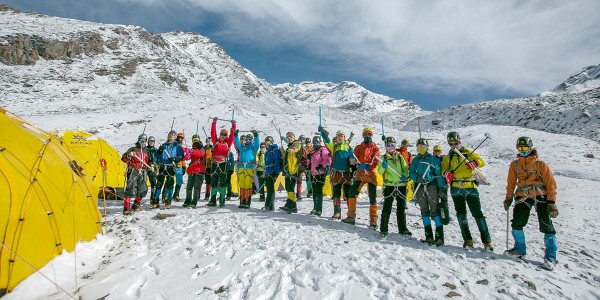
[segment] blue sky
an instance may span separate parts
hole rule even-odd
[[[385,0],[376,1],[290,0],[103,0],[65,0],[51,1],[31,0],[3,1],[23,11],[34,11],[50,15],[107,23],[135,24],[157,33],[178,30],[186,30],[198,32],[219,44],[235,59],[258,76],[273,84],[306,81],[353,81],[374,92],[400,99],[409,99],[429,110],[444,108],[457,104],[509,97],[530,96],[552,88],[583,67],[600,63],[600,18],[596,15],[600,8],[600,0],[561,1],[557,0],[522,1],[518,0],[490,1],[471,0],[455,1],[407,1]]]

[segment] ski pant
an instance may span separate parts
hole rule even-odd
[[[286,175],[285,178],[285,188],[288,195],[288,199],[292,201],[292,202],[296,202],[296,194],[295,192],[297,180],[298,178],[296,174],[292,174],[290,175]]]
[[[431,182],[425,185],[423,183],[417,192],[417,194],[413,196],[418,200],[418,202],[421,212],[421,217],[429,217],[433,218],[439,215],[438,206],[439,202],[438,195],[438,188],[437,183]]]
[[[204,180],[204,173],[197,173],[195,174],[188,174],[188,179],[186,189],[186,197],[184,205],[189,205],[196,206],[198,201],[200,197],[202,183]]]
[[[227,186],[227,190],[226,194],[229,199],[232,195],[232,180],[233,170],[228,170],[227,173],[226,178]],[[238,187],[238,193],[239,191],[239,185]]]
[[[525,227],[529,219],[531,210],[535,205],[539,224],[539,231],[543,233],[550,234],[556,234],[556,232],[551,219],[548,213],[548,204],[546,200],[545,196],[538,196],[537,199],[530,198],[525,201],[521,203],[516,204],[513,209],[513,218],[511,221],[511,226],[513,230],[521,230]]]
[[[393,205],[394,199],[397,204],[396,216],[398,228],[399,232],[407,231],[406,222],[406,186],[384,186],[383,191],[384,201],[384,205],[382,211],[380,224],[380,228],[381,232],[386,233],[388,232],[388,225]]]
[[[161,165],[159,168],[159,172],[157,176],[157,184],[156,186],[157,190],[161,190],[163,186],[164,183],[164,189],[169,189],[173,188],[174,185],[175,167],[171,165]]]
[[[210,168],[207,168],[205,173],[205,177],[204,178],[206,187],[205,190],[205,198],[209,198],[211,193],[211,184],[212,180],[211,179],[211,175],[210,175],[212,172]]]
[[[348,196],[350,195],[351,181],[351,176],[350,172],[346,171],[334,171],[330,178],[331,178],[332,192],[332,198],[334,202],[334,206],[341,205],[342,191],[343,193],[343,198],[347,200]]]
[[[326,176],[327,175],[324,174],[320,175],[311,175],[312,183],[313,200],[314,210],[315,210],[319,212],[322,212],[323,197],[323,190],[325,182],[325,178]]]
[[[213,163],[211,169],[212,173],[210,175],[212,188],[216,188],[227,187],[227,176],[226,163],[224,162],[222,163]]]
[[[265,201],[265,207],[269,209],[270,210],[274,210],[275,187],[275,183],[278,177],[278,174],[273,174],[269,175],[265,175],[264,180],[265,178],[265,183],[267,191],[267,193]]]
[[[127,185],[124,192],[124,197],[138,197],[142,198],[146,196],[148,189],[146,183],[146,179],[147,173],[145,169],[129,169],[127,173]]]
[[[183,169],[180,167],[176,167],[175,170],[175,184],[181,186],[183,183]]]
[[[238,188],[251,189],[253,188],[254,170],[251,168],[238,168],[237,170],[238,182]]]
[[[479,194],[477,188],[463,188],[451,187],[451,194],[457,215],[457,219],[460,227],[462,236],[464,240],[471,240],[473,239],[470,232],[467,216],[467,204],[472,216],[476,219],[475,220],[480,232],[481,238],[483,243],[490,243],[491,239],[486,221],[481,209]]]

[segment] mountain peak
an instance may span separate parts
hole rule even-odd
[[[585,67],[579,72],[571,76],[566,80],[551,90],[541,93],[540,96],[554,95],[559,94],[568,94],[584,92],[590,90],[600,87],[600,64]]]

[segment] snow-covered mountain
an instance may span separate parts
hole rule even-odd
[[[367,126],[374,125],[372,114],[366,114],[356,106],[352,106],[347,99],[356,99],[368,108],[378,107],[379,111],[406,111],[403,121],[422,109],[406,101],[396,101],[381,95],[376,95],[355,84],[348,84],[338,96],[342,100],[338,101],[329,98],[329,103],[299,101],[284,97],[267,82],[257,77],[234,60],[218,45],[198,34],[189,32],[151,33],[138,26],[103,24],[47,16],[35,13],[25,13],[3,6],[0,10],[0,76],[3,87],[0,91],[0,106],[26,117],[79,114],[80,129],[99,133],[102,137],[106,131],[113,132],[147,122],[150,129],[165,128],[164,124],[153,122],[157,115],[181,111],[187,113],[174,115],[177,127],[186,126],[188,130],[192,129],[198,120],[205,120],[209,116],[207,108],[222,118],[229,118],[233,109],[239,121],[263,119],[268,124],[272,119],[295,118],[300,111],[315,110],[318,105],[324,106],[323,117],[325,121],[335,115],[345,115],[346,121]],[[90,117],[91,112],[123,116],[120,122],[103,123]],[[22,101],[37,107],[37,110],[22,109]],[[340,101],[346,101],[346,105],[339,105]]]
[[[400,115],[403,120],[407,116],[411,116],[415,117],[427,113],[410,101],[402,99],[394,99],[390,97],[372,92],[354,82],[345,81],[339,84],[328,82],[318,82],[306,81],[298,84],[286,83],[274,86],[275,90],[284,97],[287,98],[328,107],[334,107],[346,110],[352,110],[368,113],[389,113],[393,112]]]
[[[541,93],[540,96],[552,95],[554,94],[577,93],[582,92],[600,87],[600,64],[594,65],[585,67],[578,73],[571,76],[566,80],[557,86],[552,90]]]
[[[507,99],[453,106],[447,109],[440,110],[420,118],[422,130],[448,130],[453,128],[483,124],[505,125],[518,126],[555,133],[568,134],[587,138],[600,142],[600,87],[575,93],[560,93],[524,98]],[[414,119],[407,123],[403,130],[417,130],[419,119]],[[600,69],[597,65],[594,73],[597,77]]]

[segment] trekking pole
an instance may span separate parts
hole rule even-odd
[[[144,123],[144,128],[142,134],[144,134],[146,129],[146,125],[148,124]]]
[[[203,125],[202,129],[205,135],[205,138],[208,139],[208,136],[204,126]]]
[[[319,119],[319,127],[322,128],[322,107],[320,106],[318,107]],[[318,135],[322,137],[322,133],[320,131]]]
[[[418,123],[419,137],[421,140],[422,136],[421,132],[420,119],[421,117],[418,117],[417,119]]]
[[[175,118],[174,116],[173,119],[170,131],[172,131],[174,126]]]
[[[506,212],[506,248],[508,251],[509,243],[509,219],[510,207],[509,208]],[[514,201],[514,196],[513,199]]]

